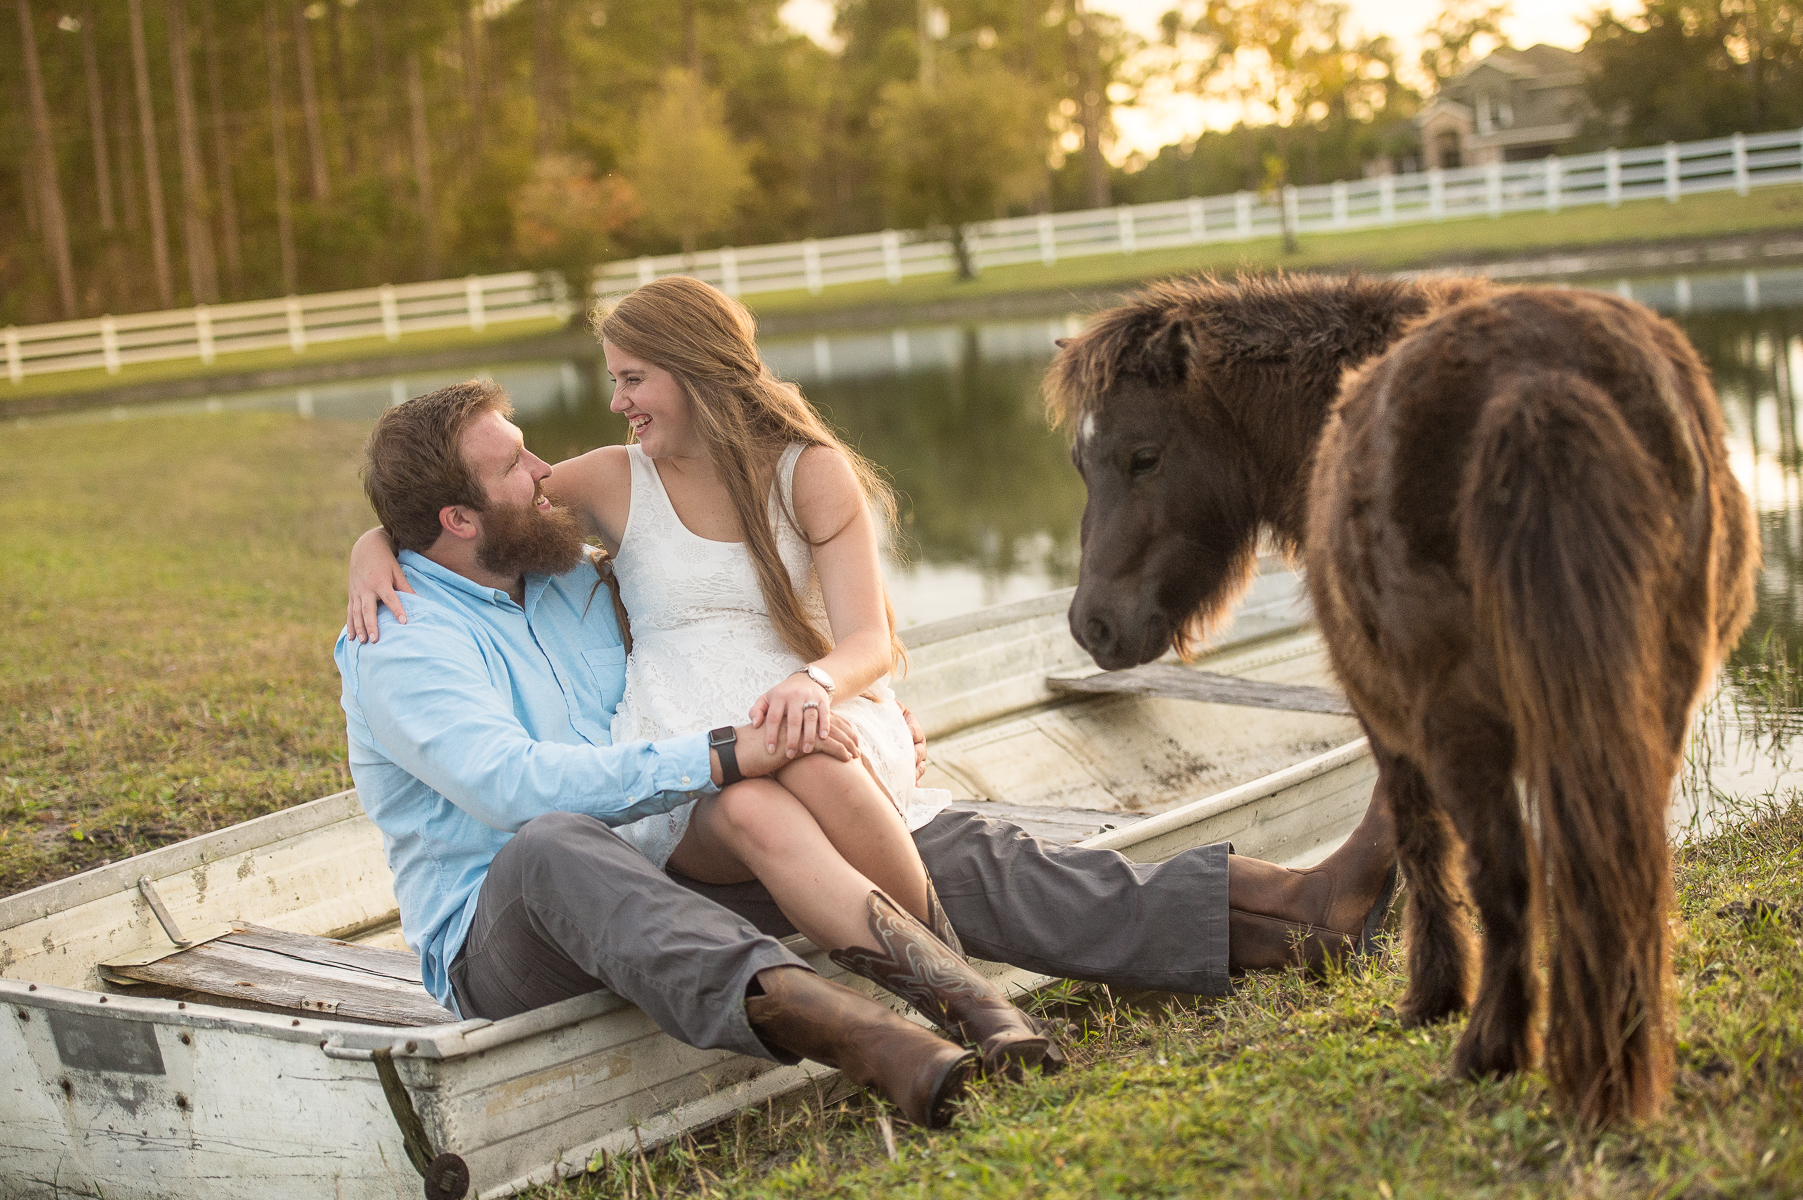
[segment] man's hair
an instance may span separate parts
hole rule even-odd
[[[485,490],[462,456],[460,440],[472,421],[491,411],[510,418],[513,408],[505,390],[491,381],[474,379],[435,390],[385,411],[377,421],[367,442],[363,481],[366,495],[395,548],[423,553],[436,542],[441,532],[440,509],[459,504],[481,512],[486,504]]]

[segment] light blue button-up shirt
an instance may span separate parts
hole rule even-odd
[[[365,811],[382,831],[407,944],[420,956],[424,984],[440,1003],[457,1012],[447,973],[467,934],[482,883],[495,854],[529,819],[554,811],[587,814],[615,827],[661,813],[714,788],[705,733],[613,746],[609,723],[623,691],[625,652],[611,600],[586,562],[559,577],[527,576],[524,605],[408,550],[399,559],[417,595],[406,598],[406,625],[381,608],[378,641],[364,645],[342,632],[335,647],[348,726],[350,770]]]

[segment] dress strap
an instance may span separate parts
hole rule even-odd
[[[799,520],[795,512],[793,498],[793,475],[800,456],[808,447],[809,443],[795,442],[786,448],[779,460],[775,487],[777,492],[773,498],[780,506],[780,511],[796,529],[800,528]]]

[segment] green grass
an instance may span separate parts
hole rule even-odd
[[[0,418],[4,418],[6,402],[40,396],[88,392],[175,379],[214,377],[319,363],[354,360],[393,355],[422,354],[443,349],[508,344],[563,329],[565,323],[550,317],[491,323],[481,332],[458,328],[402,333],[395,343],[378,336],[315,344],[299,355],[284,347],[219,354],[211,366],[204,366],[195,358],[125,365],[117,375],[95,368],[29,376],[18,383],[0,382]]]
[[[349,787],[338,676],[329,652],[344,613],[343,565],[351,540],[373,522],[356,477],[365,425],[266,414],[224,414],[9,429],[0,465],[0,680],[0,894]]]
[[[1677,856],[1679,1043],[1675,1096],[1660,1119],[1593,1137],[1557,1113],[1539,1073],[1498,1082],[1453,1079],[1447,1065],[1463,1023],[1404,1030],[1393,1013],[1406,983],[1400,958],[1386,951],[1366,974],[1313,984],[1292,973],[1251,978],[1225,1002],[1135,1002],[1101,988],[1069,990],[1058,997],[1084,1029],[1067,1073],[1018,1086],[980,1085],[951,1129],[932,1133],[896,1124],[896,1158],[888,1159],[882,1137],[883,1108],[868,1096],[749,1113],[675,1147],[599,1162],[591,1175],[533,1193],[539,1200],[698,1195],[713,1197],[1147,1197],[1790,1197],[1803,1190],[1803,806],[1791,805]]]
[[[1545,249],[1721,236],[1803,226],[1803,188],[1762,188],[1743,198],[1730,192],[1687,197],[1674,204],[1659,200],[1634,201],[1613,209],[1596,206],[1565,210],[1557,214],[1533,213],[1302,237],[1298,253],[1285,255],[1278,238],[1066,259],[1050,267],[1028,264],[988,269],[973,281],[959,282],[950,274],[909,279],[896,286],[882,281],[834,286],[815,296],[800,290],[747,297],[747,302],[758,315],[824,314],[864,306],[914,306],[1013,293],[1071,291],[1130,285],[1153,278],[1208,271],[1332,268],[1390,271],[1452,260],[1466,261]]]

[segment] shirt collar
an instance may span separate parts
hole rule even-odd
[[[425,576],[445,586],[481,601],[492,604],[512,604],[511,596],[504,590],[496,589],[472,580],[413,551],[404,549],[397,558],[402,566]],[[527,584],[528,597],[533,596],[533,584],[543,585],[543,577],[529,576]]]

